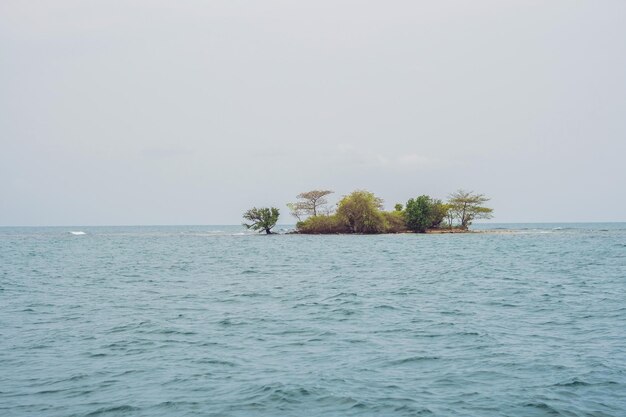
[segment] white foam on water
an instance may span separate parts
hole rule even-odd
[[[70,231],[69,233],[73,235],[86,235],[86,233],[82,231]]]

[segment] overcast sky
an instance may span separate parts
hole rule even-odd
[[[225,224],[240,224],[242,211],[253,206],[273,205],[282,209],[281,223],[292,223],[285,206],[299,192],[325,187],[337,191],[333,200],[355,189],[368,189],[384,199],[387,207],[424,193],[441,198],[461,187],[490,195],[496,222],[567,221],[626,221],[626,0],[555,1],[362,1],[244,1],[66,0],[44,1],[2,0],[0,4],[0,225]]]

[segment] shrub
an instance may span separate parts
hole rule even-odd
[[[400,233],[407,232],[408,228],[406,222],[404,212],[400,211],[393,211],[389,212],[382,212],[385,222],[385,233]]]
[[[328,234],[347,233],[350,231],[337,215],[317,215],[297,223],[297,231],[304,234]]]

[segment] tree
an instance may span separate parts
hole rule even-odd
[[[379,233],[384,232],[385,226],[385,220],[381,212],[383,201],[370,192],[362,190],[358,190],[345,197],[338,203],[337,214],[339,218],[349,229],[353,233]]]
[[[287,203],[287,207],[289,208],[291,215],[295,217],[298,221],[299,222],[301,222],[306,215],[306,211],[305,210],[300,203]]]
[[[467,229],[475,219],[488,219],[492,217],[493,209],[481,205],[490,200],[482,194],[476,194],[471,191],[458,190],[450,195],[448,204],[450,205],[450,210],[459,221],[459,226],[463,229]]]
[[[402,211],[393,210],[395,211],[383,211],[382,213],[385,223],[383,233],[400,233],[407,232],[408,230],[406,222],[405,213]]]
[[[279,210],[273,207],[269,208],[264,207],[262,208],[258,208],[254,207],[243,214],[243,218],[251,222],[250,224],[244,223],[243,224],[246,228],[258,231],[265,231],[266,234],[272,234],[271,230],[277,223],[279,216]]]
[[[438,228],[448,213],[447,206],[438,199],[433,199],[429,196],[423,195],[415,199],[411,199],[407,202],[405,212],[407,227],[411,230],[424,233],[428,228]]]
[[[452,205],[448,203],[446,203],[442,205],[443,210],[445,210],[445,218],[447,222],[450,229],[452,229],[454,221],[455,215],[454,211],[452,209]]]
[[[414,199],[410,198],[406,204],[405,213],[408,228],[411,230],[422,233],[426,231],[433,224],[433,206],[432,199],[426,195],[422,195]]]
[[[438,228],[446,217],[447,217],[449,208],[447,204],[443,203],[440,199],[432,199],[432,211],[431,216],[432,214],[431,225],[428,227],[434,228]]]
[[[300,221],[305,216],[317,216],[319,213],[328,203],[326,196],[334,192],[330,190],[314,190],[298,194],[297,198],[302,201],[286,204],[290,210],[292,215]]]

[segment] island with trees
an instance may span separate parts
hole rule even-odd
[[[489,199],[483,195],[469,191],[459,190],[451,194],[446,202],[424,195],[411,198],[404,204],[397,203],[392,211],[384,211],[383,200],[368,191],[357,190],[341,198],[334,208],[329,206],[327,196],[334,192],[329,190],[313,190],[296,195],[297,201],[286,205],[297,221],[295,233],[308,234],[370,234],[393,233],[452,233],[467,232],[475,219],[490,219],[494,209],[483,206]],[[272,235],[272,229],[278,221],[279,211],[276,207],[255,208],[245,211],[243,218],[250,222],[244,224],[247,228]]]

